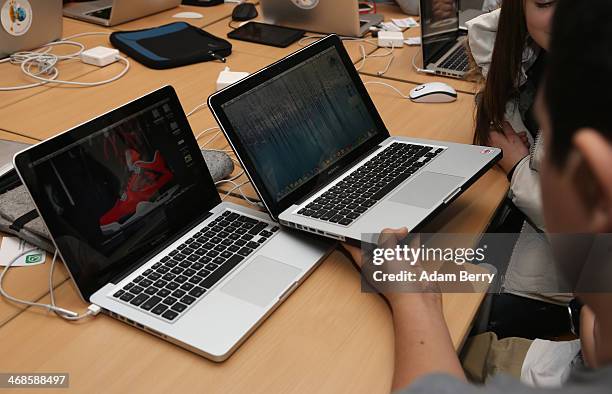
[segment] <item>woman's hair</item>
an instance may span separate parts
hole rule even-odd
[[[491,130],[502,131],[507,102],[518,94],[518,85],[522,62],[522,57],[528,35],[524,9],[524,0],[504,0],[502,4],[497,33],[490,67],[483,90],[477,96],[476,127],[474,140],[476,144],[485,145],[488,141]]]

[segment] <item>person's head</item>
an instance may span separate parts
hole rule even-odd
[[[486,145],[491,128],[501,131],[507,102],[517,94],[518,88],[517,84],[519,79],[525,45],[531,41],[547,52],[550,41],[550,31],[552,18],[557,0],[504,0],[502,4],[492,59],[485,86],[479,97],[477,113],[475,143]]]
[[[612,233],[612,119],[605,90],[612,86],[612,26],[609,22],[612,18],[612,2],[608,0],[591,0],[587,2],[571,0],[559,0],[555,17],[548,60],[546,81],[540,91],[537,104],[537,111],[545,143],[545,154],[540,173],[544,215],[548,233]],[[578,295],[593,310],[600,324],[595,324],[595,339],[600,342],[603,335],[601,329],[604,325],[612,331],[612,294],[582,294]],[[596,343],[599,362],[612,362],[612,332],[607,332],[607,344]]]

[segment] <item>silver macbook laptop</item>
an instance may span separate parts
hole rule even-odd
[[[179,6],[182,0],[95,0],[97,1],[79,2],[73,2],[65,4],[63,12],[65,16],[105,26],[112,26],[133,20]]]
[[[16,52],[37,49],[43,45],[61,38],[63,25],[62,14],[62,0],[0,0],[0,59],[8,56]]]
[[[343,36],[360,37],[365,35],[371,27],[380,24],[383,20],[382,15],[374,14],[360,14],[357,0],[322,0],[260,0],[260,6],[266,23],[290,27],[306,31],[324,33],[333,33]]]
[[[272,217],[287,226],[344,241],[360,241],[363,234],[378,234],[385,228],[407,227],[414,231],[465,190],[501,158],[501,151],[497,149],[447,142],[390,136],[367,91],[338,36],[332,35],[313,44],[229,87],[209,97],[209,106],[235,151]]]
[[[171,87],[164,87],[124,106],[17,154],[14,163],[83,299],[103,308],[110,316],[213,360],[222,362],[300,284],[326,254],[331,243],[282,230],[266,214],[221,200],[175,92]]]
[[[465,45],[466,37],[460,28],[459,7],[458,0],[454,0],[451,7],[435,7],[436,0],[420,0],[420,12],[422,47],[423,68],[433,73],[444,76],[463,79],[470,68],[467,51]]]

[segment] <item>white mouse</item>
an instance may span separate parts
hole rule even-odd
[[[447,103],[456,101],[457,97],[457,93],[453,87],[441,82],[431,82],[418,86],[411,91],[409,97],[413,102],[422,103]]]
[[[203,15],[199,13],[195,12],[181,12],[174,15],[173,14],[173,18],[192,19],[199,19],[203,18]]]

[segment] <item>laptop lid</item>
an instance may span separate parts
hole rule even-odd
[[[241,160],[245,169],[272,217],[276,219],[280,213],[330,182],[364,154],[390,136],[339,37],[331,35],[209,97],[209,107]]]
[[[109,21],[111,25],[114,25],[150,15],[173,8],[177,7],[181,4],[181,0],[112,0],[112,10]]]
[[[425,68],[429,63],[434,63],[450,49],[454,45],[460,34],[459,23],[459,5],[457,0],[420,0],[420,14],[422,43],[423,65]]]
[[[155,254],[184,234],[209,215],[209,210],[220,203],[220,198],[179,101],[172,87],[167,86],[17,154],[14,159],[15,166],[28,190],[79,290],[85,300],[106,284],[124,276],[147,261]]]
[[[361,28],[358,2],[354,0],[282,0],[261,0],[260,5],[263,17],[266,23],[295,28],[307,31],[327,34],[334,33],[343,36],[361,36]]]
[[[0,0],[0,59],[20,51],[33,50],[58,39],[62,36],[63,23],[62,14],[62,0]]]

